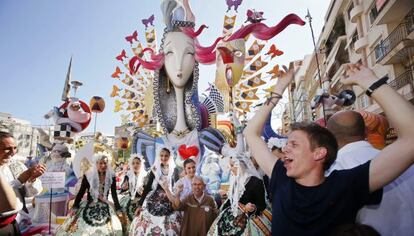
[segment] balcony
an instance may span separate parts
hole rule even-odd
[[[409,84],[412,86],[414,86],[413,72],[412,70],[407,70],[389,83],[389,85],[395,89],[396,90],[398,90]]]
[[[361,54],[363,51],[368,45],[368,40],[366,36],[361,38],[360,38],[355,42],[354,46],[356,53]]]
[[[326,60],[328,63],[327,69],[331,66],[330,64],[340,55],[344,54],[345,53],[347,54],[346,50],[345,52],[345,47],[347,38],[346,35],[344,35],[337,38],[335,43],[329,51],[330,52],[327,57]]]
[[[384,5],[378,12],[378,14],[375,21],[377,25],[384,24],[393,23],[401,21],[402,17],[406,15],[410,10],[413,6],[412,0],[388,0]]]
[[[336,79],[337,81],[338,74],[342,73],[341,70],[342,65],[346,63],[349,63],[349,55],[346,49],[346,36],[343,36],[338,38],[337,42],[334,47],[334,48],[329,56],[326,61],[326,66],[325,70],[327,74],[327,75],[333,84],[334,83]]]
[[[375,53],[376,61],[384,65],[389,64],[393,64],[401,62],[411,55],[414,51],[414,40],[412,40],[414,33],[414,9],[412,9],[408,15],[404,19],[389,35],[389,36],[376,46],[374,50]]]
[[[345,71],[344,66],[344,64],[338,64],[338,66],[335,72],[331,78],[331,89],[334,86],[339,86],[336,84],[341,83],[340,80],[341,76],[343,75]]]
[[[345,25],[344,18],[339,16],[338,16],[335,21],[334,25],[325,42],[325,50],[326,55],[330,55],[331,51],[333,51],[338,40],[339,40],[344,36],[346,36]]]
[[[357,23],[358,18],[362,15],[363,11],[363,7],[360,5],[356,5],[350,12],[350,19],[352,23]]]

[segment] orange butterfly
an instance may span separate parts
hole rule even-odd
[[[112,97],[119,96],[119,91],[120,91],[119,87],[118,87],[115,85],[113,85],[113,89],[110,96]]]
[[[272,68],[273,69],[267,72],[268,74],[272,74],[276,76],[278,76],[280,72],[279,65],[277,64]]]
[[[280,56],[284,54],[284,52],[280,50],[277,49],[275,45],[276,44],[272,44],[269,50],[266,54],[266,55],[270,55],[272,59],[277,56]]]
[[[123,73],[122,72],[121,70],[117,65],[115,72],[110,76],[113,78],[119,78],[119,75]]]

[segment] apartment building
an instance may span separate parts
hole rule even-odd
[[[23,160],[28,156],[34,156],[36,155],[38,139],[39,139],[39,133],[37,129],[31,125],[29,121],[24,120],[13,117],[11,114],[0,112],[0,131],[9,132],[14,136],[18,150],[17,156]]]
[[[380,107],[360,89],[356,87],[352,88],[346,87],[340,83],[340,78],[344,71],[344,64],[351,62],[362,62],[374,70],[379,77],[388,76],[390,85],[400,93],[408,100],[414,103],[414,94],[413,89],[414,79],[414,0],[331,0],[325,19],[324,27],[318,39],[316,52],[304,57],[302,67],[290,89],[292,103],[294,108],[292,114],[283,121],[283,125],[292,121],[302,121],[313,120],[323,117],[321,106],[314,110],[310,110],[310,102],[316,95],[321,86],[332,94],[337,94],[345,89],[353,89],[357,97],[355,104],[348,107],[335,107],[333,111],[343,109],[365,110],[379,114],[383,113]],[[325,82],[320,83],[319,74]],[[318,62],[320,69],[318,74]]]

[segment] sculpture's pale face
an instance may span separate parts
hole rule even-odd
[[[179,88],[184,88],[190,77],[192,73],[195,66],[195,56],[194,40],[188,36],[181,32],[171,32],[166,35],[164,43],[165,66],[166,72],[173,86]]]

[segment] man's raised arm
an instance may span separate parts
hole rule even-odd
[[[349,64],[346,68],[348,77],[343,78],[342,81],[345,84],[357,84],[365,90],[371,90],[372,96],[384,111],[389,121],[397,131],[398,138],[395,142],[383,149],[371,163],[369,177],[369,183],[370,191],[372,192],[384,186],[392,181],[400,175],[414,163],[414,127],[413,123],[414,117],[414,107],[396,91],[391,87],[387,85],[380,85],[381,83],[373,71],[362,65],[358,64]]]
[[[278,102],[282,97],[283,93],[293,79],[294,73],[293,63],[290,63],[288,70],[284,65],[284,71],[281,71],[278,81],[266,102],[262,106],[256,113],[254,117],[250,119],[244,131],[244,135],[248,145],[252,153],[260,167],[264,171],[266,175],[271,176],[273,168],[277,160],[273,155],[268,148],[266,144],[261,137],[264,125],[268,116],[271,115],[271,112]]]

